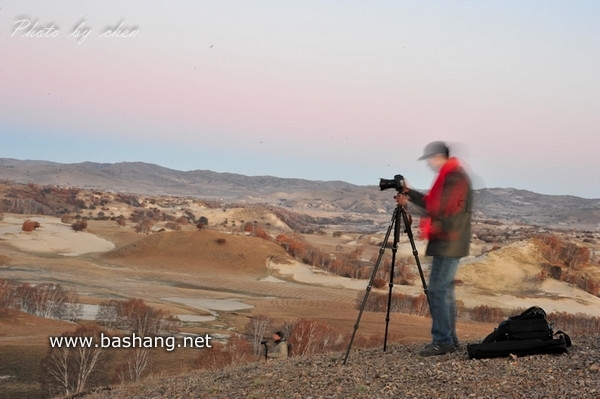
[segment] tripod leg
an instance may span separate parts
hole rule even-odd
[[[383,243],[379,250],[379,255],[377,260],[375,264],[367,287],[354,328],[345,356],[343,364],[346,364],[352,344],[354,340],[356,333],[358,329],[361,318],[368,299],[368,296],[371,290],[386,247],[389,237],[397,219],[398,211],[396,208],[392,217],[391,222],[386,233]]]
[[[388,326],[389,328],[390,315],[392,298],[392,294],[394,282],[393,283],[394,278],[396,257],[400,233],[400,221],[401,213],[396,210],[395,214],[396,216],[393,245],[392,246],[392,253],[390,273],[389,286],[386,319],[386,324],[384,338],[384,344],[383,351],[385,352],[387,348]]]
[[[406,230],[405,230],[409,239],[412,248],[412,252],[416,262],[418,269],[420,277],[424,290],[429,307],[430,304],[427,285],[425,279],[421,264],[418,255],[418,250],[417,250],[410,225],[410,222],[405,208],[401,208],[400,212],[402,216]]]

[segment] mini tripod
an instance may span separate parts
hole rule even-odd
[[[395,261],[400,234],[400,224],[404,221],[405,231],[411,244],[413,254],[415,258],[419,273],[426,297],[429,304],[429,299],[427,286],[418,255],[411,228],[411,218],[404,206],[398,205],[395,209],[389,226],[382,245],[380,249],[378,258],[374,266],[358,316],[343,363],[346,364],[352,344],[354,340],[370,292],[388,242],[393,227],[394,229],[394,238],[392,248],[392,254],[387,309],[383,351],[385,352],[387,348],[387,341],[393,285]]]
[[[266,363],[268,360],[268,348],[267,341],[261,341],[261,345],[263,345],[264,349],[264,359]]]

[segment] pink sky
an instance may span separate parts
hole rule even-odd
[[[108,2],[91,5],[80,3],[68,8],[56,0],[25,5],[13,0],[0,3],[0,47],[4,56],[0,71],[0,134],[4,142],[0,157],[68,162],[91,161],[103,162],[146,161],[181,170],[205,169],[245,174],[343,181],[364,185],[401,173],[416,187],[427,188],[433,176],[423,163],[415,161],[426,142],[440,139],[459,144],[458,148],[486,187],[515,187],[548,194],[570,194],[600,199],[600,188],[594,176],[599,129],[600,5],[593,1],[558,4],[509,2],[484,5],[480,2],[375,2],[303,2],[298,4],[274,2],[176,2],[166,6],[157,1],[133,3]],[[25,30],[15,31],[17,20],[37,21],[40,27],[56,26],[57,37],[24,37]],[[135,37],[103,38],[99,34],[121,23],[135,33]],[[92,31],[80,45],[71,33],[82,22]]]

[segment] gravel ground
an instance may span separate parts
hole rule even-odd
[[[213,372],[197,373],[171,378],[145,380],[139,383],[103,389],[87,394],[86,399],[231,398],[299,398],[305,399],[332,398],[470,398],[478,399],[497,398],[600,398],[600,336],[574,339],[567,355],[542,355],[476,360],[468,359],[465,344],[454,353],[435,357],[423,358],[418,355],[421,345],[391,345],[385,353],[380,349],[360,350],[352,348],[346,365],[342,364],[346,353],[339,353],[309,357],[292,357],[283,361],[258,362]]]

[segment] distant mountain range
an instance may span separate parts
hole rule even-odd
[[[382,191],[376,186],[360,186],[340,181],[318,181],[267,176],[248,176],[230,173],[219,173],[207,170],[179,171],[143,162],[99,163],[89,162],[66,164],[44,161],[0,158],[0,178],[11,182],[74,187],[157,196],[162,195],[216,199],[226,202],[261,203],[291,208],[296,211],[333,212],[373,215],[389,214],[395,205],[393,189]],[[600,230],[600,199],[588,199],[565,195],[545,195],[523,190],[508,188],[488,188],[475,190],[475,216],[479,219],[499,220],[505,223],[519,223],[542,226]],[[412,213],[418,213],[419,209],[412,209]]]

